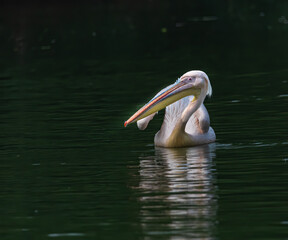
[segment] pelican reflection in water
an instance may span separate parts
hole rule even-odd
[[[157,235],[165,234],[166,239],[213,239],[213,235],[216,227],[217,201],[215,179],[212,160],[214,156],[215,143],[191,148],[155,148],[155,155],[140,157],[140,176],[139,189],[141,193],[139,200],[141,204],[140,217],[144,234],[153,236]]]
[[[125,127],[129,124],[137,121],[139,129],[144,130],[158,111],[166,107],[164,120],[160,130],[156,134],[154,140],[155,146],[166,147],[183,147],[199,145],[214,142],[216,138],[214,131],[210,126],[210,120],[209,115],[203,103],[207,95],[211,97],[212,89],[208,76],[203,71],[189,71],[183,75],[173,84],[163,89],[153,98],[133,115],[124,123]]]

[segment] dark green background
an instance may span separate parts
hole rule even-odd
[[[6,1],[0,5],[0,208],[0,239],[210,239],[288,239],[288,133],[287,126],[288,112],[288,47],[288,3],[281,1],[116,1],[93,1],[66,3],[54,1],[47,3]],[[135,124],[124,129],[123,123],[143,104],[164,87],[172,83],[185,72],[194,69],[201,69],[209,75],[213,90],[213,97],[205,102],[211,118],[211,124],[217,134],[217,142],[208,146],[179,149],[154,149],[153,139],[161,124],[163,117],[163,111],[151,122],[147,130],[139,131]]]

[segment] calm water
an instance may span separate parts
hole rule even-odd
[[[1,66],[0,83],[0,154],[1,158],[0,171],[1,239],[172,239],[288,239],[288,130],[287,126],[288,112],[288,70],[286,66],[284,40],[259,42],[258,38],[247,33],[251,43],[237,39],[234,45],[227,41],[223,43],[204,42],[203,46],[196,42],[195,49],[188,44],[175,51],[164,51],[141,57],[130,56],[123,59],[119,56],[96,59],[92,57],[44,57],[32,60],[18,59]],[[214,96],[205,103],[211,118],[211,124],[217,134],[217,143],[192,148],[170,149],[155,148],[153,144],[154,135],[161,126],[163,113],[159,114],[145,131],[139,131],[135,125],[124,128],[123,123],[140,106],[162,88],[173,82],[185,71],[201,68],[210,76]]]

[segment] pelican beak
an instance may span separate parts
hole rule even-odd
[[[199,94],[200,90],[199,88],[195,88],[195,86],[191,80],[187,78],[180,81],[179,79],[175,84],[174,84],[168,87],[163,91],[162,91],[153,98],[145,105],[141,108],[124,123],[125,128],[128,124],[135,122],[148,116],[160,110],[184,97],[191,95],[194,95],[195,97]]]

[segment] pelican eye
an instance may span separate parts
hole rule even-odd
[[[195,76],[191,77],[187,77],[185,80],[185,82],[188,82],[186,83],[190,82],[194,82],[196,78]]]

